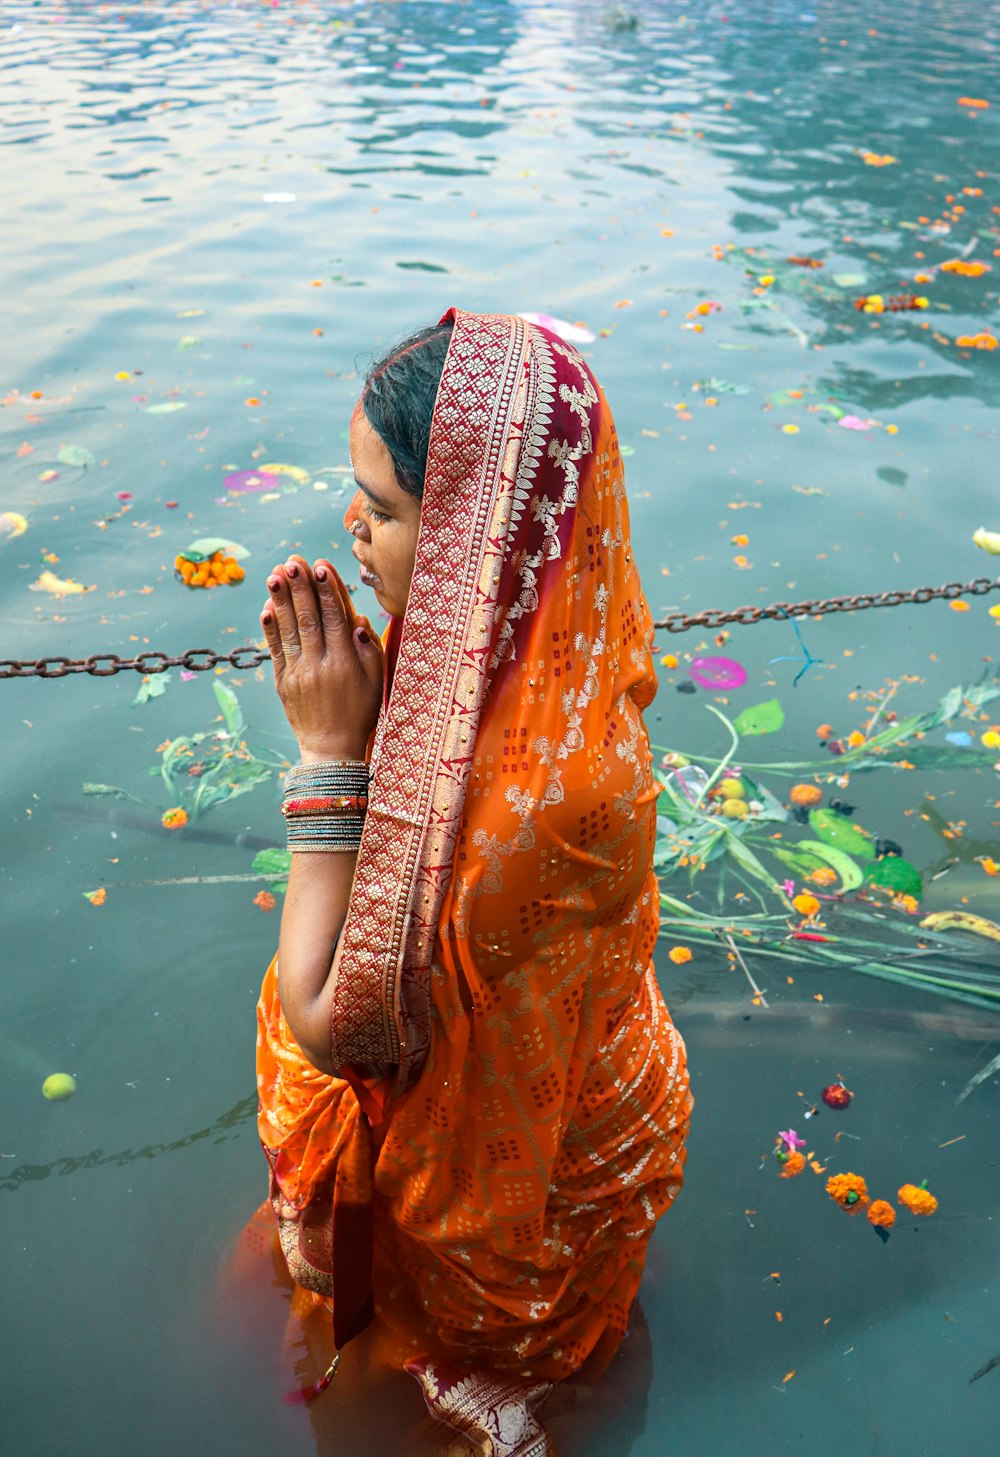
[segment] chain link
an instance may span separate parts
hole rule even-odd
[[[654,622],[653,627],[677,634],[694,628],[715,629],[732,623],[747,625],[770,619],[822,616],[828,614],[927,602],[938,599],[955,600],[968,595],[979,596],[1000,589],[1000,579],[981,577],[966,583],[952,582],[936,587],[820,599],[808,599],[794,603],[777,602],[761,607],[744,605],[728,611],[711,609],[693,614],[674,613]],[[31,660],[0,660],[0,680],[29,677],[58,678],[81,673],[103,678],[131,669],[149,677],[177,667],[193,672],[204,672],[223,667],[241,671],[254,669],[270,659],[269,651],[243,645],[224,655],[209,649],[191,649],[176,657],[153,651],[128,659],[112,653],[94,654],[84,659],[53,656]]]
[[[904,591],[896,590],[875,594],[863,594],[814,600],[810,599],[795,603],[776,602],[764,607],[744,606],[729,611],[709,610],[694,614],[673,613],[653,624],[655,628],[678,634],[693,628],[715,629],[732,623],[749,624],[768,619],[804,617],[821,617],[828,613],[849,612],[914,603],[924,603],[937,599],[954,600],[967,595],[982,595],[1000,589],[1000,579],[981,577],[966,583],[951,582],[938,587],[925,587]]]

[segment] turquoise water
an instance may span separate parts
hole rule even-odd
[[[970,543],[977,526],[997,530],[998,353],[954,343],[997,328],[999,76],[997,18],[974,5],[635,5],[636,29],[614,29],[602,4],[9,5],[0,19],[4,258],[0,508],[29,524],[0,542],[4,657],[233,647],[254,640],[265,572],[292,549],[338,553],[356,585],[342,530],[348,418],[370,352],[449,307],[543,311],[590,327],[587,353],[612,402],[626,455],[635,546],[655,614],[969,580],[997,566]],[[278,920],[254,905],[253,849],[279,840],[276,788],[266,783],[180,832],[163,830],[158,744],[220,725],[211,676],[171,673],[163,695],[134,706],[139,677],[2,682],[4,963],[0,1217],[4,1220],[6,1348],[0,1392],[17,1453],[395,1452],[420,1402],[401,1376],[365,1407],[333,1394],[311,1416],[280,1401],[305,1358],[282,1347],[283,1298],[263,1281],[251,1319],[218,1296],[219,1267],[265,1186],[253,1121],[253,1007]],[[643,1302],[648,1329],[592,1406],[552,1417],[560,1454],[924,1453],[993,1451],[999,1371],[968,1381],[996,1353],[996,1078],[954,1101],[1000,1042],[996,1015],[854,975],[754,962],[766,1009],[710,946],[681,968],[662,956],[662,984],[689,1046],[697,1098],[687,1189],[654,1238]],[[785,622],[660,639],[679,658],[648,717],[657,744],[721,754],[728,738],[712,714],[779,697],[785,727],[753,743],[753,760],[815,758],[817,725],[861,729],[889,689],[891,711],[917,712],[997,663],[996,596],[805,621],[802,636],[818,662],[798,681],[794,630]],[[856,775],[844,791],[867,828],[899,843],[925,876],[924,911],[959,906],[998,920],[998,779],[992,768]],[[830,1205],[815,1174],[780,1182],[769,1150],[790,1123],[831,1171],[858,1166],[880,1194],[927,1177],[942,1203],[933,1220],[902,1219],[887,1244]],[[246,547],[243,584],[195,593],[173,579],[173,557],[203,537]],[[279,759],[293,748],[264,673],[226,673],[257,751]],[[737,657],[749,681],[730,695],[676,692],[697,650]],[[297,468],[266,491],[231,492],[226,477],[276,463]],[[801,1117],[837,1075],[857,1093],[847,1114]],[[927,310],[865,315],[855,298],[926,295]],[[45,1102],[40,1083],[53,1070],[76,1076],[73,1100]],[[147,804],[82,795],[84,781],[119,786]],[[45,572],[88,590],[55,597],[38,582]],[[979,743],[991,710],[952,724]],[[990,267],[977,278],[939,269],[953,258]]]

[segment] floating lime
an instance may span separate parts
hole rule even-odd
[[[42,1086],[43,1095],[46,1099],[60,1101],[70,1098],[76,1091],[75,1079],[69,1073],[53,1073],[46,1078]]]

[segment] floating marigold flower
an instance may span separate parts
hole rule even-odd
[[[941,263],[941,271],[967,277],[978,277],[991,270],[989,265],[981,261],[970,261],[962,259],[951,259]]]
[[[830,1197],[849,1213],[853,1214],[866,1207],[870,1203],[865,1179],[852,1173],[832,1175],[826,1185],[826,1191]]]
[[[978,858],[984,872],[991,877],[996,877],[1000,872],[1000,867],[990,856],[983,856]]]
[[[821,866],[810,873],[807,877],[811,882],[820,886],[829,886],[833,884],[837,881],[837,873],[827,866]]]
[[[841,1110],[849,1106],[853,1095],[842,1082],[838,1081],[822,1090],[821,1095],[823,1102],[832,1109]]]
[[[957,99],[957,104],[975,109],[987,109],[990,104],[988,100],[963,96]]]
[[[897,1197],[900,1203],[915,1215],[926,1216],[932,1215],[938,1209],[938,1201],[927,1189],[924,1185],[918,1186],[911,1184],[904,1184],[898,1191]]]
[[[896,163],[897,159],[893,156],[889,154],[879,154],[869,151],[863,151],[860,153],[862,161],[867,165],[878,167],[886,166]]]
[[[960,335],[955,340],[956,346],[960,348],[979,349],[990,351],[996,348],[998,343],[997,339],[987,331],[981,331],[975,335]]]
[[[674,946],[669,953],[669,959],[676,964],[683,964],[689,962],[693,959],[693,954],[689,948],[684,946]]]
[[[805,1157],[796,1150],[783,1157],[780,1177],[787,1179],[794,1177],[802,1173],[805,1167]]]
[[[810,806],[817,805],[822,800],[822,791],[818,786],[810,784],[796,784],[790,789],[789,799],[792,804],[800,806]],[[824,724],[823,728],[830,728]]]
[[[896,1218],[896,1213],[892,1205],[886,1201],[878,1199],[872,1202],[867,1211],[867,1219],[875,1228],[888,1229],[894,1225]]]
[[[93,905],[99,907],[104,905],[107,897],[107,893],[106,888],[101,887],[92,892],[84,893],[85,897]]]
[[[175,807],[168,810],[163,814],[161,822],[166,829],[171,830],[179,829],[185,826],[188,822],[188,816],[186,811],[181,807]]]
[[[832,737],[833,733],[833,726],[825,723],[817,727],[816,734],[818,738],[825,739]]]
[[[253,904],[257,906],[264,912],[271,912],[275,908],[276,902],[275,896],[270,892],[263,888],[253,899]]]
[[[808,893],[801,893],[792,898],[792,905],[803,917],[812,918],[820,909],[821,903],[816,897]]]
[[[854,730],[848,736],[846,741],[849,748],[854,748],[862,746],[865,742],[865,736],[859,730]]]

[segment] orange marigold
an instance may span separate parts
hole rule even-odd
[[[675,946],[670,950],[669,955],[670,960],[676,964],[681,964],[686,963],[692,960],[693,954],[689,948],[682,946]]]
[[[270,892],[266,890],[260,890],[253,900],[253,904],[257,906],[264,912],[271,912],[275,908],[276,902],[275,896]]]
[[[826,1183],[826,1191],[830,1197],[849,1213],[853,1214],[866,1207],[869,1201],[866,1183],[863,1178],[852,1173],[833,1175]]]
[[[924,1187],[911,1184],[905,1184],[898,1191],[897,1197],[900,1203],[915,1215],[928,1216],[932,1215],[938,1208],[938,1200]]]
[[[808,874],[807,878],[814,883],[821,886],[828,886],[834,884],[837,880],[837,874],[831,868],[822,866]]]
[[[818,804],[822,799],[822,791],[818,786],[809,784],[797,784],[790,789],[789,799],[792,804],[802,806],[812,806]]]
[[[104,905],[107,897],[107,892],[105,887],[101,887],[96,890],[88,893],[84,893],[86,898],[95,906],[99,907]]]
[[[816,897],[808,893],[801,893],[793,897],[792,904],[802,917],[811,918],[820,910],[821,903]]]
[[[780,1177],[785,1178],[792,1178],[802,1173],[805,1167],[805,1159],[802,1153],[796,1150],[792,1152],[783,1160]]]
[[[875,1228],[890,1228],[895,1224],[896,1214],[893,1206],[886,1201],[880,1199],[872,1202],[867,1211],[867,1219]]]
[[[175,830],[184,827],[188,822],[188,816],[186,811],[181,807],[175,807],[168,810],[163,814],[161,823],[169,830]]]

